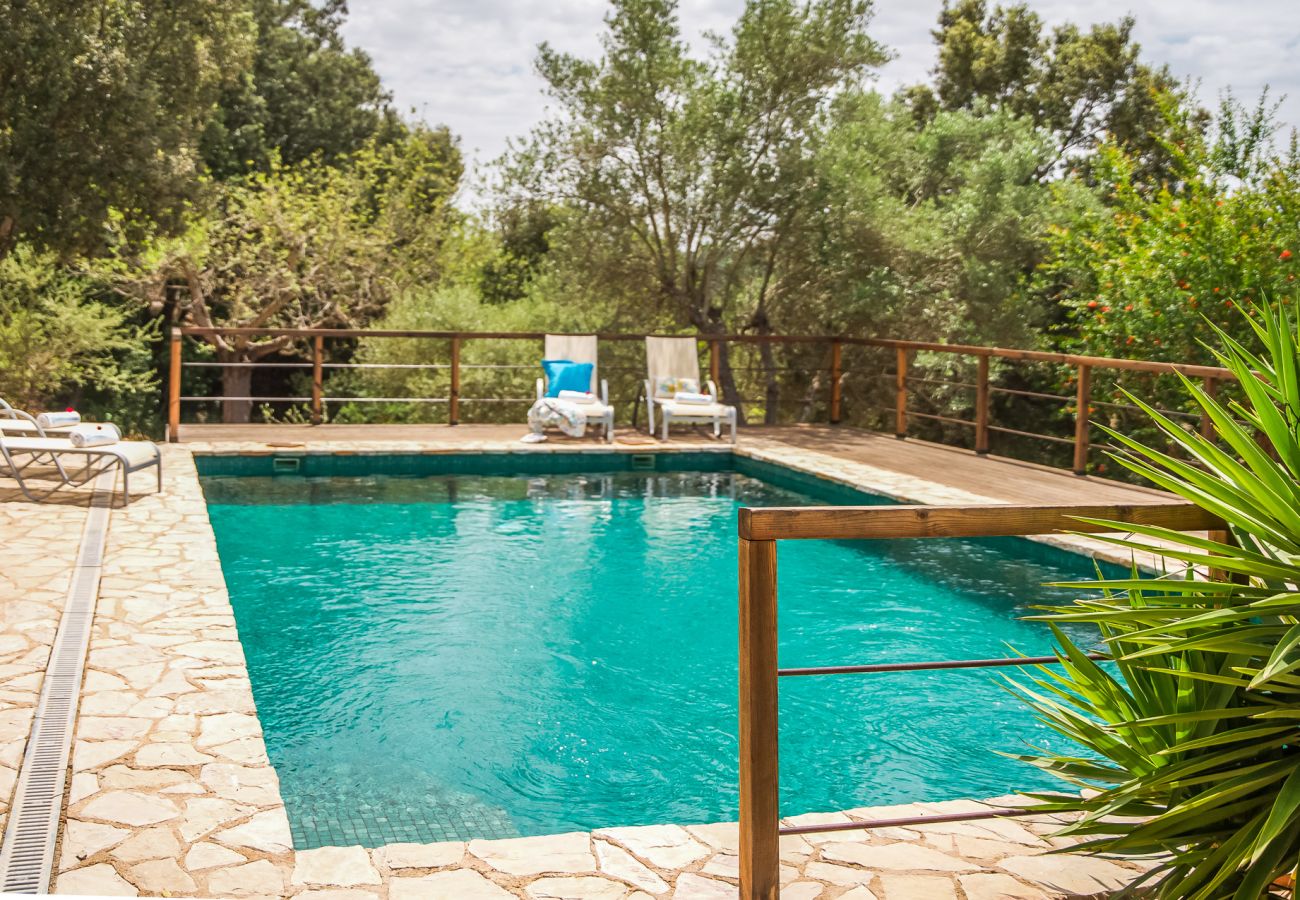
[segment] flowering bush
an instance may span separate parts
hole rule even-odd
[[[1270,111],[1262,104],[1249,114],[1226,102],[1212,139],[1189,127],[1181,128],[1181,139],[1169,147],[1180,179],[1153,191],[1136,180],[1138,162],[1113,145],[1101,149],[1095,170],[1105,204],[1093,192],[1069,191],[1067,201],[1073,212],[1049,232],[1049,259],[1040,269],[1040,278],[1068,309],[1068,324],[1061,337],[1070,349],[1091,354],[1212,364],[1212,356],[1200,342],[1207,336],[1203,316],[1241,339],[1248,328],[1234,308],[1255,303],[1290,305],[1300,296],[1300,156],[1293,141],[1287,153],[1274,152]]]

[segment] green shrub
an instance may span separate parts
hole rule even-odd
[[[0,260],[0,396],[14,406],[32,411],[75,407],[89,418],[110,418],[129,431],[150,431],[156,419],[156,387],[150,343],[156,335],[156,325],[138,324],[139,309],[133,304],[117,302],[99,286],[93,277],[72,272],[56,263],[53,257],[22,246]]]
[[[1082,796],[1037,795],[1043,809],[1084,813],[1066,832],[1088,837],[1081,849],[1123,856],[1166,855],[1147,878],[1159,898],[1264,898],[1277,878],[1295,872],[1300,855],[1300,367],[1299,340],[1284,310],[1257,307],[1245,317],[1247,333],[1266,347],[1259,355],[1216,327],[1222,349],[1214,355],[1238,377],[1243,399],[1223,404],[1186,379],[1183,388],[1213,420],[1221,441],[1206,440],[1133,397],[1180,456],[1176,457],[1113,431],[1119,464],[1225,520],[1230,540],[1196,537],[1162,529],[1114,523],[1115,530],[1171,543],[1164,557],[1181,565],[1183,573],[1099,582],[1106,594],[1046,614],[1060,642],[1063,672],[1045,667],[1032,684],[1013,683],[1044,721],[1088,750],[1086,754],[1025,756],[1026,760],[1085,790]],[[1067,622],[1096,624],[1114,668],[1093,662],[1057,627]],[[1134,539],[1115,537],[1109,542],[1137,550]]]

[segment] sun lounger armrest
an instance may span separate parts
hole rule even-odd
[[[600,379],[600,396],[602,404],[608,407],[609,403],[608,396],[609,396],[607,379]]]
[[[712,379],[708,379],[706,383],[708,387],[708,393],[714,398],[716,402],[721,402],[720,397],[716,383]]]
[[[536,379],[536,399],[539,400],[543,398],[545,390],[544,379],[540,377]]]
[[[25,420],[31,423],[36,429],[38,436],[43,438],[48,436],[35,417],[24,411],[10,406],[1,399],[0,404],[5,404],[0,410],[5,415],[0,415],[0,423],[7,421]],[[2,429],[2,424],[0,424],[0,429]]]

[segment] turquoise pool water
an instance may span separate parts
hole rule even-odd
[[[575,475],[287,478],[204,477],[205,491],[265,733],[299,846],[540,834],[612,825],[728,820],[736,816],[736,511],[739,506],[821,504],[828,498],[731,471]],[[980,657],[1050,649],[1043,628],[1016,619],[1045,595],[1042,582],[1090,574],[1090,562],[1018,540],[946,541],[792,542],[779,546],[781,664],[788,665]],[[786,814],[927,799],[989,796],[1048,783],[1035,771],[992,752],[1060,743],[1000,689],[997,675],[986,671],[785,679],[781,685],[782,803]]]

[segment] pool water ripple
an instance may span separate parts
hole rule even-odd
[[[824,501],[745,475],[727,472],[582,476],[445,476],[418,479],[346,478],[276,480],[271,502],[263,502],[268,478],[206,478],[205,489],[272,763],[277,767],[297,846],[498,837],[649,823],[722,821],[736,816],[736,509],[743,505],[798,505]],[[788,666],[977,657],[1050,650],[1044,627],[1017,619],[1047,595],[1042,582],[1091,575],[1091,563],[1014,541],[930,541],[787,543],[779,548],[781,663]],[[782,681],[782,805],[786,813],[990,794],[1048,785],[1041,773],[992,752],[1061,743],[1000,688],[1001,675],[987,671],[789,679]]]

